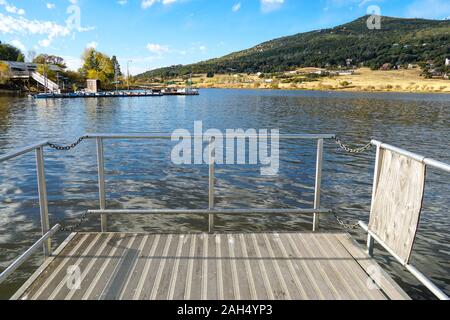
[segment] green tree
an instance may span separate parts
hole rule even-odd
[[[63,69],[67,68],[66,64],[63,58],[58,56],[53,55],[41,54],[39,55],[33,59],[33,63],[42,64],[50,64],[55,65]]]
[[[0,84],[4,84],[8,82],[10,78],[10,71],[9,67],[6,63],[0,62]]]
[[[82,71],[86,73],[86,75],[89,70],[98,70],[99,65],[98,64],[97,57],[97,52],[92,48],[88,48],[84,53],[82,57],[83,61]]]
[[[87,49],[83,55],[83,66],[80,71],[86,78],[92,79],[96,79],[100,80],[103,84],[108,85],[112,84],[114,81],[115,69],[115,65],[114,61],[105,54],[99,52],[92,48]],[[117,63],[117,58],[115,60]]]
[[[23,54],[21,53],[19,53],[17,57],[17,60],[15,61],[20,62],[24,62],[25,60],[25,58]]]
[[[17,48],[13,46],[8,44],[4,44],[0,42],[0,60],[11,61],[18,61],[23,62],[24,60],[22,52]]]
[[[111,61],[116,71],[117,75],[117,77],[122,77],[123,74],[122,74],[120,65],[118,61],[116,56],[114,54],[111,59]]]

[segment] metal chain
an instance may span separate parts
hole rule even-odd
[[[57,144],[50,143],[46,144],[51,148],[60,151],[69,151],[75,148],[80,144],[87,138],[85,137],[80,137],[76,142],[66,146],[57,145]]]
[[[65,232],[69,232],[71,233],[77,231],[82,225],[86,220],[87,217],[89,213],[87,209],[82,215],[79,221],[79,222],[74,225],[70,226],[64,226],[62,225],[64,224],[60,223],[61,226],[60,231]]]
[[[359,222],[357,223],[351,224],[346,222],[341,218],[334,212],[333,213],[339,225],[343,227],[345,229],[350,230],[354,230],[358,228],[359,228]]]
[[[334,139],[336,143],[337,144],[338,144],[340,148],[349,153],[354,154],[358,154],[363,153],[372,149],[373,145],[372,147],[371,141],[362,147],[358,148],[353,148],[343,143],[343,142],[339,137],[335,137]],[[350,230],[354,230],[358,228],[359,228],[359,223],[354,223],[352,224],[345,221],[341,218],[338,216],[336,212],[333,212],[334,215],[339,225],[345,229]]]
[[[372,147],[372,146],[371,142],[370,142],[364,146],[359,148],[352,148],[343,143],[341,139],[337,137],[334,138],[335,141],[340,147],[342,149],[349,153],[356,154],[362,153],[367,151],[371,149]]]

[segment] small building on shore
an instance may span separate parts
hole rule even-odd
[[[87,79],[87,83],[86,92],[93,93],[98,93],[100,89],[100,80],[96,79]]]

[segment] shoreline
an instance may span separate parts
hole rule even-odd
[[[218,89],[231,90],[229,89],[238,90],[245,90],[276,91],[299,92],[309,91],[312,92],[325,92],[348,93],[381,93],[404,94],[418,94],[441,95],[450,95],[450,91],[414,91],[398,90],[400,91],[392,90],[370,90],[354,89],[333,89],[299,88],[280,88],[260,87],[256,88],[252,87],[232,86],[211,86],[195,85],[196,88],[201,89]],[[6,90],[2,89],[0,92],[0,97],[15,96],[23,96],[25,97],[30,93],[28,92],[13,90]]]
[[[304,91],[319,92],[327,92],[350,93],[384,93],[418,94],[450,95],[450,91],[439,92],[433,91],[406,91],[384,90],[374,90],[370,91],[366,90],[327,89],[302,88],[260,88],[244,87],[222,86],[202,86],[196,85],[196,88],[203,89],[223,89],[246,90],[250,90],[273,91],[285,91],[300,92]]]
[[[353,69],[348,74],[338,75],[322,75],[325,70],[317,68],[300,68],[296,70],[282,73],[268,74],[246,74],[242,73],[228,74],[215,74],[212,78],[205,74],[192,75],[192,86],[199,88],[248,89],[301,90],[337,92],[388,93],[386,92],[401,93],[428,94],[435,94],[450,93],[450,80],[446,79],[427,79],[422,76],[421,68],[394,70],[372,70],[368,68]],[[184,86],[186,82],[185,78],[170,79],[174,86]],[[143,82],[139,84],[150,86],[162,84],[149,82],[147,83]]]

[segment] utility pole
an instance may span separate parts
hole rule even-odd
[[[132,64],[132,60],[128,60],[127,63],[127,81],[128,91],[130,91],[130,75],[129,66],[131,62]]]
[[[44,88],[46,94],[47,92],[47,87],[48,83],[47,82],[47,60],[45,57],[44,62]]]
[[[114,66],[114,80],[115,84],[116,92],[118,91],[118,66],[117,61]]]

